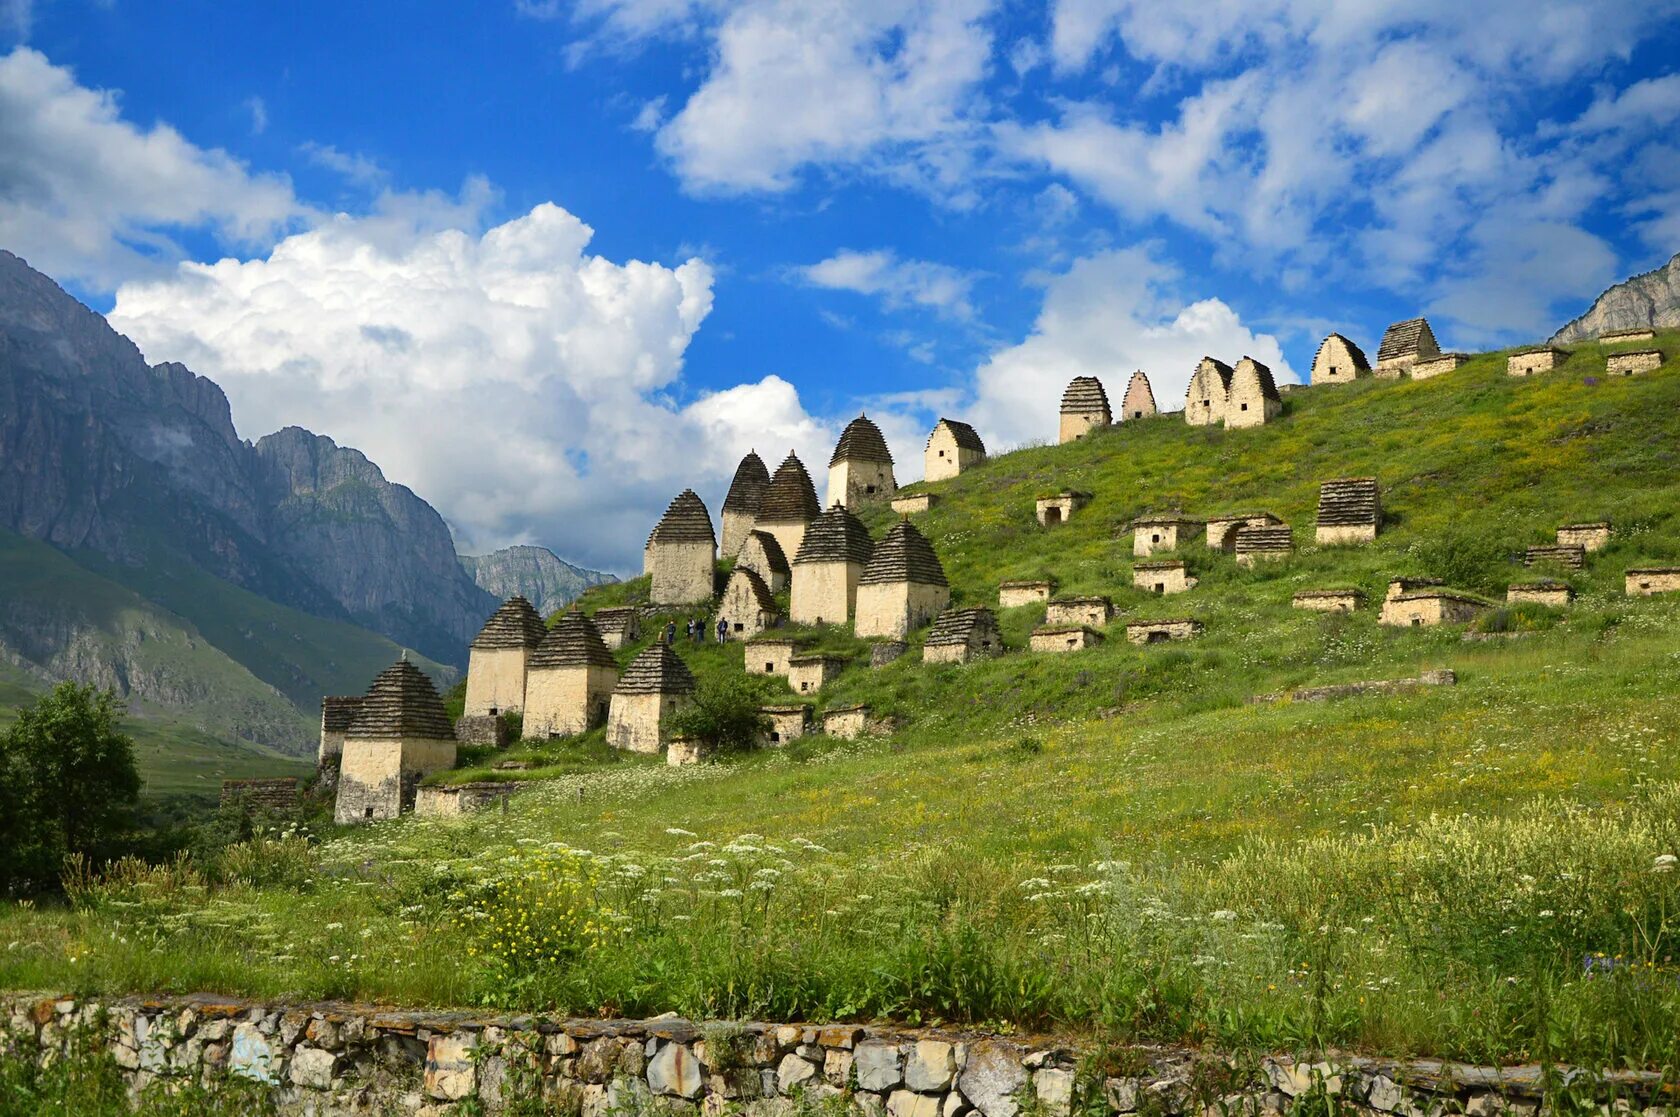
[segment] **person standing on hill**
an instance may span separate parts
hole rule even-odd
[[[685,631],[687,639],[692,643],[695,633],[695,622],[692,617],[686,620],[686,627]]]
[[[715,629],[717,638],[717,642],[721,645],[727,642],[728,625],[724,618],[720,616],[716,622]]]
[[[676,631],[676,626],[674,620],[670,620],[665,626],[663,637],[663,641],[666,646],[674,646]]]

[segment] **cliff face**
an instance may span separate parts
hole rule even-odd
[[[1664,266],[1612,286],[1597,298],[1589,310],[1563,327],[1549,339],[1551,344],[1558,344],[1596,337],[1604,333],[1641,328],[1672,328],[1680,325],[1680,253]]]
[[[88,550],[129,567],[179,559],[277,602],[323,617],[356,621],[444,663],[464,664],[466,645],[496,603],[459,566],[447,527],[437,512],[405,487],[391,484],[364,455],[302,430],[289,428],[252,445],[237,437],[226,397],[214,383],[177,364],[147,365],[134,344],[16,256],[0,250],[0,526],[70,551]]]
[[[544,617],[567,605],[591,586],[617,581],[612,575],[577,567],[563,561],[546,548],[534,546],[513,546],[482,556],[462,556],[459,562],[480,587],[499,600],[517,594],[525,596]]]

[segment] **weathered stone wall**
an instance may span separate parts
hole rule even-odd
[[[951,478],[983,460],[985,454],[976,450],[959,446],[953,434],[946,428],[942,426],[936,429],[930,439],[924,455],[924,475],[926,480],[932,482]]]
[[[789,611],[792,621],[797,624],[845,624],[851,619],[858,592],[858,582],[863,570],[862,563],[844,562],[807,562],[793,566]]]
[[[1466,623],[1474,619],[1485,608],[1475,602],[1460,598],[1431,594],[1403,594],[1385,601],[1380,617],[1380,623],[1395,626],[1425,626]]]
[[[758,574],[772,593],[776,595],[789,589],[790,571],[785,567],[778,569],[773,567],[765,548],[759,541],[750,536],[739,546],[736,558],[736,569],[748,569]],[[791,556],[784,556],[784,560],[791,563]]]
[[[416,793],[414,812],[417,817],[453,817],[477,811],[493,804],[503,804],[526,785],[513,781],[499,781],[436,786],[421,786]]]
[[[657,755],[667,738],[666,719],[681,707],[685,697],[679,695],[614,693],[611,697],[607,722],[607,741],[612,747],[627,751]]]
[[[1560,546],[1577,546],[1589,553],[1598,551],[1609,545],[1612,535],[1612,525],[1606,521],[1601,523],[1566,525],[1558,528],[1556,534],[1556,543]]]
[[[1647,596],[1655,594],[1680,591],[1680,568],[1643,568],[1627,570],[1625,577],[1625,593],[1634,596]]]
[[[894,498],[890,503],[892,510],[896,513],[903,515],[924,513],[930,510],[936,501],[935,494],[927,492],[920,492]]]
[[[745,645],[744,668],[746,673],[752,675],[788,675],[789,661],[794,653],[795,643],[791,640],[750,641]]]
[[[823,731],[825,735],[839,739],[855,739],[866,736],[888,736],[898,729],[896,720],[891,717],[875,717],[867,706],[851,706],[828,711],[822,716]]]
[[[802,704],[794,706],[765,707],[760,713],[770,722],[770,730],[761,736],[760,743],[762,747],[778,747],[790,741],[804,737],[809,732],[811,723],[811,707]]]
[[[1129,642],[1135,645],[1142,645],[1173,640],[1181,640],[1193,638],[1200,633],[1202,627],[1199,622],[1187,619],[1150,622],[1134,622],[1126,626],[1126,635]]]
[[[237,802],[266,810],[279,811],[291,810],[297,804],[298,780],[294,777],[278,778],[227,779],[221,782],[220,803],[225,806]]]
[[[1112,603],[1105,598],[1070,598],[1050,601],[1046,608],[1045,627],[1062,628],[1085,626],[1096,628],[1103,628],[1112,620],[1113,612]]]
[[[209,996],[114,999],[99,1003],[15,993],[0,1000],[0,1046],[46,1061],[59,1057],[78,1028],[113,1058],[137,1092],[159,1082],[236,1078],[264,1084],[282,1114],[329,1117],[383,1113],[438,1117],[453,1113],[501,1113],[514,1103],[541,1098],[553,1111],[590,1117],[662,1112],[674,1117],[791,1117],[825,1100],[858,1117],[1056,1117],[1145,1114],[1155,1117],[1277,1117],[1309,1108],[1357,1117],[1424,1114],[1521,1115],[1559,1111],[1549,1086],[1566,1084],[1579,1110],[1635,1113],[1661,1100],[1662,1075],[1636,1071],[1587,1073],[1565,1066],[1479,1067],[1449,1062],[1332,1055],[1315,1062],[1280,1055],[1235,1059],[1205,1050],[1138,1048],[1128,1050],[1124,1075],[1082,1075],[1083,1044],[943,1030],[755,1023],[704,1025],[673,1017],[644,1020],[590,1020],[378,1009],[344,1004],[269,1004]]]
[[[1040,525],[1048,527],[1056,526],[1069,520],[1071,516],[1088,502],[1089,498],[1085,493],[1063,493],[1054,496],[1038,498],[1035,505],[1036,517]]]
[[[527,704],[523,722],[524,736],[535,739],[579,734],[604,724],[614,688],[618,680],[618,670],[601,665],[532,668],[527,677]]]
[[[1625,376],[1645,373],[1656,369],[1662,364],[1663,356],[1659,351],[1642,351],[1629,353],[1616,354],[1607,358],[1606,369],[1607,374]]]
[[[931,621],[950,604],[950,589],[946,586],[936,586],[917,583],[886,583],[860,586],[857,593],[854,626],[855,635],[859,637],[902,638],[909,632]]]
[[[1054,589],[1054,583],[1049,581],[1002,582],[999,587],[998,602],[1000,609],[1047,602]]]
[[[1460,353],[1447,353],[1425,360],[1419,360],[1410,367],[1409,376],[1415,380],[1428,379],[1454,371],[1468,360],[1467,355]]]
[[[1360,363],[1356,358],[1346,339],[1333,333],[1321,345],[1315,356],[1310,375],[1310,384],[1315,385],[1351,382],[1361,374]],[[1370,375],[1367,368],[1365,374]]]
[[[755,529],[764,531],[773,536],[777,541],[790,564],[796,556],[808,525],[807,523],[778,522],[766,522],[761,520],[755,524]]]
[[[462,744],[502,748],[510,744],[510,726],[500,715],[464,715],[456,720],[454,728],[457,741]]]
[[[1281,400],[1266,395],[1258,374],[1239,363],[1232,380],[1225,407],[1224,424],[1228,429],[1239,429],[1263,425],[1278,416],[1282,409]]]
[[[734,639],[746,639],[776,625],[780,617],[775,611],[764,610],[749,578],[744,573],[731,576],[718,607],[717,617],[725,623],[728,636]]]
[[[1187,388],[1184,416],[1188,425],[1213,425],[1224,421],[1227,390],[1225,383],[1217,370],[1205,361],[1198,365]]]
[[[342,824],[394,818],[413,806],[420,780],[431,773],[453,767],[457,753],[456,742],[421,738],[381,739],[352,738],[347,741],[341,764],[335,804],[335,821]]]
[[[1197,525],[1181,522],[1168,522],[1141,523],[1134,526],[1133,557],[1148,557],[1159,552],[1176,550],[1182,543],[1187,543]]]
[[[722,530],[720,548],[721,557],[726,559],[736,557],[754,526],[755,514],[733,510],[725,510],[722,514]]]
[[[1343,591],[1304,591],[1294,595],[1292,602],[1293,608],[1324,612],[1350,613],[1358,610],[1363,600],[1363,595],[1354,589]]]
[[[1507,359],[1507,375],[1513,377],[1524,377],[1555,370],[1569,355],[1561,350],[1546,348],[1511,354]]]
[[[714,595],[715,547],[709,543],[681,543],[657,542],[651,548],[651,585],[648,599],[655,605],[687,605],[711,600]]]
[[[1058,436],[1058,443],[1067,443],[1083,437],[1093,430],[1102,429],[1108,425],[1109,417],[1099,412],[1088,412],[1084,413],[1061,413],[1060,418]]]
[[[1205,541],[1208,548],[1214,550],[1233,551],[1236,533],[1245,527],[1260,527],[1276,525],[1280,522],[1277,517],[1269,513],[1257,513],[1249,515],[1217,517],[1208,520],[1205,527]]]
[[[1141,564],[1134,567],[1134,587],[1143,590],[1160,594],[1173,594],[1186,592],[1195,586],[1199,580],[1188,574],[1186,566],[1182,563],[1157,565]]]
[[[524,710],[527,665],[529,648],[510,648],[470,649],[465,701],[463,713],[468,716],[497,716],[504,713]]]
[[[1567,607],[1571,602],[1575,593],[1572,588],[1562,582],[1551,584],[1522,584],[1508,586],[1506,603],[1517,603],[1528,602],[1553,607]]]
[[[844,460],[830,466],[828,478],[828,506],[838,503],[848,508],[856,508],[863,502],[886,499],[897,490],[892,464],[883,462]]]
[[[1101,644],[1104,638],[1100,632],[1084,627],[1045,626],[1034,630],[1029,639],[1029,648],[1033,653],[1054,654],[1078,651]]]
[[[800,694],[815,694],[838,674],[841,668],[841,661],[831,658],[818,656],[803,659],[796,657],[790,658],[787,673],[788,683],[791,689]]]

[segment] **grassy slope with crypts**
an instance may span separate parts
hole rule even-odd
[[[1190,429],[1173,416],[1123,426],[1073,445],[1022,449],[932,489],[942,498],[919,522],[944,560],[958,603],[991,604],[1000,579],[1052,575],[1067,593],[1110,593],[1122,612],[1103,648],[1064,657],[1021,652],[1038,607],[1003,614],[1008,656],[973,666],[922,666],[917,653],[872,671],[863,644],[836,630],[812,635],[854,661],[821,704],[864,702],[905,722],[891,740],[809,743],[691,770],[611,757],[596,739],[522,746],[549,781],[501,812],[447,823],[406,820],[344,835],[291,886],[229,894],[244,923],[215,922],[150,952],[105,943],[106,912],[0,913],[0,937],[24,944],[0,962],[0,985],[226,989],[446,1002],[467,999],[574,1011],[959,1020],[1102,1030],[1114,1036],[1286,1047],[1326,1043],[1492,1059],[1562,1057],[1657,1065],[1674,1060],[1680,1010],[1667,913],[1680,909],[1679,875],[1652,872],[1655,855],[1680,851],[1680,713],[1671,700],[1680,599],[1624,597],[1626,566],[1680,561],[1672,483],[1680,428],[1680,367],[1609,382],[1597,347],[1583,345],[1558,373],[1508,380],[1498,353],[1430,382],[1370,382],[1291,393],[1285,415],[1262,430]],[[1510,619],[1526,636],[1466,643],[1460,628],[1387,630],[1375,622],[1388,577],[1431,574],[1488,597],[1535,575],[1510,558],[1568,521],[1613,519],[1616,541],[1571,579],[1581,596],[1568,611],[1527,610]],[[1200,586],[1166,600],[1131,589],[1130,517],[1170,506],[1195,515],[1265,508],[1295,527],[1297,555],[1250,572],[1196,543],[1184,550]],[[533,886],[520,867],[560,843],[578,850],[561,876],[583,865],[626,934],[590,937],[588,950],[503,970],[489,963],[508,935],[496,914]],[[1382,481],[1387,521],[1375,545],[1319,550],[1310,541],[1319,481],[1369,473]],[[1248,700],[1299,685],[1409,675],[1434,666],[1457,670],[1460,686],[1313,704]],[[1134,648],[1120,634],[1125,619],[1189,614],[1208,626],[1193,643]],[[1367,607],[1348,618],[1292,610],[1297,589],[1352,584],[1366,591]],[[1033,523],[1033,496],[1066,486],[1095,494],[1068,525],[1047,531]],[[1580,959],[1600,953],[1641,958],[1662,976],[1585,980]],[[739,670],[739,645],[680,648],[701,679]],[[645,596],[646,579],[592,591],[584,609]],[[760,904],[755,865],[780,866]],[[878,506],[864,513],[878,538],[893,516]],[[343,944],[323,927],[373,928]]]

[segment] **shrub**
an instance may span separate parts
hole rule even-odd
[[[766,699],[766,688],[761,679],[748,676],[725,676],[706,680],[699,685],[691,702],[671,719],[673,732],[678,735],[690,737],[717,752],[743,751],[754,747],[761,735],[770,732],[770,722],[760,711]]]

